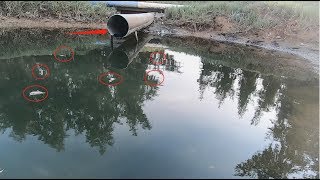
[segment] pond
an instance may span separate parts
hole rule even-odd
[[[0,56],[0,178],[295,178],[319,178],[319,78],[318,69],[304,60],[293,56],[251,47],[214,42],[195,38],[161,37],[139,33],[138,43],[134,37],[114,41],[112,46],[109,36],[89,36],[67,35],[68,30],[13,29],[1,31]]]

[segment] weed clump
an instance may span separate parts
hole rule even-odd
[[[288,22],[295,22],[299,28],[307,28],[311,26],[319,26],[319,2],[277,2],[263,1],[259,2],[239,1],[217,1],[211,2],[207,2],[190,2],[189,5],[182,7],[173,7],[166,10],[165,15],[168,23],[173,24],[186,24],[189,22],[195,23],[199,26],[214,26],[215,17],[224,17],[233,22],[236,23],[239,30],[248,30],[255,29],[270,28],[281,25]]]
[[[91,5],[90,2],[84,1],[2,1],[0,4],[0,15],[9,17],[26,18],[36,19],[37,18],[52,18],[70,21],[91,22],[101,22],[105,21],[108,16],[112,15],[116,11],[112,8],[108,8],[104,3],[99,3],[96,5]]]

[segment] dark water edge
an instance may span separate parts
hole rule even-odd
[[[180,38],[160,37],[140,34],[138,44],[133,37],[115,43],[115,48],[111,50],[109,36],[70,36],[58,30],[17,30],[2,32],[0,48],[0,133],[0,155],[0,170],[4,169],[0,178],[79,177],[111,177],[120,178],[131,177],[144,178],[148,177],[213,178],[237,178],[241,177],[262,178],[290,178],[294,177],[319,178],[319,148],[319,75],[309,70],[309,65],[299,58],[257,48],[218,43],[196,38]],[[41,103],[31,103],[24,100],[21,95],[22,88],[34,84],[40,84],[48,88],[49,98]],[[53,59],[52,52],[61,44],[69,46],[75,50],[74,60],[69,63],[59,63]],[[156,70],[164,71],[165,78],[163,86],[149,87],[143,80],[146,70]],[[98,80],[99,75],[110,70],[121,75],[124,80],[119,86],[109,87],[101,85]],[[31,74],[31,68],[37,63],[49,65],[51,76],[44,81],[34,80]],[[149,61],[150,54],[156,50],[167,54],[168,61],[157,67]]]

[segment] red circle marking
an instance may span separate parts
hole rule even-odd
[[[122,83],[124,79],[123,78],[120,74],[110,71],[109,72],[103,73],[99,75],[98,79],[101,84],[108,86],[116,86]],[[121,79],[119,80],[121,81],[114,83],[112,83],[110,84],[103,81],[102,78],[108,75],[109,74],[113,74]]]
[[[144,80],[147,85],[152,86],[160,86],[164,81],[164,77],[165,79],[163,72],[160,70],[152,70],[148,71],[145,73]],[[153,71],[156,71],[160,73],[162,75],[163,79],[159,84],[152,84],[147,81],[148,72],[149,73]]]
[[[166,56],[165,52],[153,52],[150,54],[150,58],[149,59],[152,64],[156,65],[160,65],[166,61]],[[161,61],[158,63],[153,61],[152,56],[153,54],[157,54],[155,53],[160,53],[161,54],[162,53],[163,54],[163,58],[162,61]]]
[[[37,103],[45,100],[46,98],[47,100],[48,95],[48,91],[46,87],[40,85],[34,84],[36,85],[31,85],[26,87],[26,88],[23,89],[22,94],[25,100],[26,98],[26,100],[31,102],[35,102]],[[46,91],[46,95],[43,99],[37,100],[32,100],[28,98],[25,94],[25,91],[30,88],[31,88],[34,87],[39,87],[45,90]]]
[[[59,46],[53,53],[55,61],[56,60],[60,62],[67,62],[71,61],[74,57],[74,50],[71,48],[67,46],[61,45],[63,46]],[[62,59],[57,58],[56,54],[61,50],[59,49],[62,49],[63,48],[68,49],[71,53],[71,57],[68,59],[63,60],[65,59]]]
[[[37,80],[43,80],[49,77],[50,73],[50,71],[49,67],[45,64],[37,64],[33,66],[32,69],[32,76]],[[37,66],[41,66],[45,68],[47,71],[47,73],[44,77],[40,78],[42,77],[38,77],[36,76],[34,71]]]

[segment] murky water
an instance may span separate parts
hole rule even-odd
[[[133,36],[124,42],[115,41],[112,50],[108,36],[70,36],[64,35],[55,30],[47,31],[14,30],[9,32],[3,31],[1,36],[0,55],[0,178],[172,178],[268,178],[319,177],[319,91],[318,74],[310,70],[304,62],[294,57],[254,48],[210,42],[198,39],[169,38],[140,35],[138,44]],[[54,52],[61,44],[74,49],[74,58],[67,62],[60,62],[54,59]],[[43,93],[37,100],[44,100],[39,102],[29,102],[25,97],[35,100],[29,93],[38,90],[47,94],[47,99]],[[56,55],[58,59],[64,56],[73,56],[59,51]],[[23,91],[27,86],[39,85],[47,89],[36,86]],[[36,66],[42,64],[47,66],[50,72],[43,66]]]

